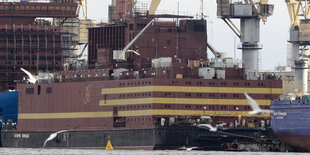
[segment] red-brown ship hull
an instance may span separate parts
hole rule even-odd
[[[277,136],[281,141],[294,147],[299,151],[304,152],[310,152],[310,147],[309,149],[310,143],[310,135],[277,135]]]

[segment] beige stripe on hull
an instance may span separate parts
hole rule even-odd
[[[113,116],[113,112],[74,112],[70,113],[24,113],[18,114],[18,119],[59,119],[76,118],[96,118],[111,117]]]
[[[149,110],[144,110],[122,111],[118,111],[118,117],[127,117],[148,116],[213,116],[232,117],[236,117],[240,116],[245,117],[270,117],[269,113],[261,116],[251,115],[246,111],[220,111],[198,110],[177,110],[155,109],[151,109]],[[114,113],[110,112],[77,112],[75,113],[26,113],[18,114],[18,118],[19,120],[24,119],[32,120],[49,119],[68,119],[95,118],[112,118]]]

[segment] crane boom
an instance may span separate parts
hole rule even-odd
[[[150,15],[151,14],[155,14],[156,11],[161,1],[162,0],[152,0],[149,10]]]
[[[128,43],[126,47],[123,48],[125,49],[119,50],[114,50],[113,53],[113,59],[116,60],[126,60],[125,57],[125,53],[128,52],[133,52],[138,55],[140,55],[139,53],[133,50],[129,50],[132,46],[141,36],[148,28],[149,27],[156,21],[154,19],[152,20],[137,34],[130,42],[131,43]]]
[[[88,6],[87,1],[89,0],[79,0],[78,13],[79,15],[82,9],[83,14],[83,18],[87,20],[88,18]]]
[[[290,20],[291,20],[291,24],[290,25],[291,29],[296,26],[298,27],[300,25],[300,21],[299,14],[300,10],[301,2],[298,2],[294,0],[285,0],[287,4]]]
[[[208,41],[207,43],[207,47],[209,48],[216,58],[222,57],[221,56],[221,55]]]

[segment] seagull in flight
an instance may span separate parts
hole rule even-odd
[[[262,115],[266,113],[271,113],[275,111],[270,110],[265,110],[264,108],[264,110],[260,108],[256,101],[252,98],[246,93],[244,93],[245,96],[248,101],[248,102],[252,108],[252,111],[250,111],[247,113],[254,115]]]
[[[59,133],[67,132],[70,130],[61,130],[56,132],[55,132],[50,135],[45,141],[43,146],[40,148],[40,152],[42,148],[43,150],[47,142],[54,139]]]
[[[217,131],[217,128],[212,126],[211,124],[198,124],[197,127],[203,128],[207,128],[210,130],[208,131],[215,132]]]
[[[29,82],[33,84],[35,84],[38,79],[37,77],[33,75],[28,71],[22,68],[20,68],[24,73],[28,75],[29,78],[28,79]]]
[[[190,148],[186,148],[186,151],[192,151],[193,149],[197,149],[199,147],[192,147]]]

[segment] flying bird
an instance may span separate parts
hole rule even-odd
[[[199,148],[197,147],[192,147],[190,148],[186,148],[186,151],[191,151]]]
[[[197,127],[203,128],[207,128],[209,131],[216,132],[217,130],[217,128],[212,126],[211,124],[198,124]]]
[[[55,132],[50,135],[45,141],[43,146],[41,147],[39,151],[41,151],[41,149],[43,149],[48,141],[52,140],[60,133],[66,132],[70,130],[61,130],[56,132]]]
[[[252,108],[252,111],[248,112],[249,114],[256,115],[262,115],[266,113],[271,113],[274,111],[270,110],[265,110],[264,108],[264,110],[260,108],[256,101],[252,98],[246,93],[244,93],[245,96],[248,101],[248,102]]]
[[[28,75],[29,78],[28,79],[29,82],[33,84],[35,84],[38,79],[37,77],[33,75],[28,71],[22,68],[20,68],[24,73]]]

